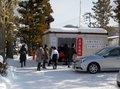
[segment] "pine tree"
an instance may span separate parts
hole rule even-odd
[[[6,46],[7,51],[6,55],[7,59],[9,56],[9,58],[13,58],[13,53],[12,55],[13,49],[12,51],[13,43],[12,45],[13,41],[13,36],[12,35],[14,28],[14,8],[17,2],[16,0],[0,0],[0,31],[1,35],[0,39],[3,41],[0,42],[1,48],[0,46],[0,50],[2,50],[0,54],[4,56],[2,57],[5,57],[5,53],[4,49]]]
[[[12,51],[14,50],[12,50],[13,44],[12,46],[13,40],[13,38],[12,33],[14,29],[14,8],[17,2],[16,0],[0,0],[0,41],[1,39],[0,44],[0,55],[2,55],[4,60],[3,62],[0,62],[0,73],[3,77],[4,76],[8,73],[6,72],[7,68],[7,64],[4,62],[6,61],[5,58],[5,47],[7,52],[6,55],[7,59],[9,54],[9,58],[13,57]]]
[[[52,18],[51,13],[54,11],[51,8],[49,1],[50,0],[30,0],[26,1],[21,1],[19,2],[19,6],[18,11],[21,17],[19,19],[19,24],[20,22],[21,26],[19,26],[19,36],[23,38],[23,42],[27,43],[28,45],[29,51],[30,53],[30,48],[37,44],[38,43],[42,43],[42,38],[44,31],[46,31],[49,27],[50,29],[50,23],[54,21],[53,16]]]
[[[116,15],[113,15],[114,20],[118,23],[119,27],[119,31],[117,31],[119,34],[119,47],[120,45],[120,0],[116,0],[114,1],[116,5],[116,6],[113,10],[115,14]]]
[[[113,10],[115,14],[114,16],[113,16],[115,21],[120,25],[120,0],[116,0],[114,1],[116,5],[116,6]]]
[[[110,28],[111,27],[108,27],[109,22],[112,15],[111,11],[112,7],[110,4],[110,0],[98,0],[97,2],[93,2],[94,5],[92,9],[94,11],[94,15],[92,17],[96,20],[95,25],[95,27],[102,28],[106,29],[107,30],[111,29]],[[108,29],[108,28],[109,28],[109,29]]]

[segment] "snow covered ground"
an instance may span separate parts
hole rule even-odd
[[[40,71],[36,71],[36,67],[37,63],[36,64],[35,60],[31,60],[31,57],[28,57],[27,64],[27,66],[22,68],[21,69],[19,61],[17,57],[14,58],[16,59],[9,59],[8,62],[9,66],[10,66],[8,70],[8,76],[6,77],[0,77],[0,89],[119,89],[116,84],[116,80],[117,72],[104,72],[96,74],[90,74],[82,72],[76,72],[71,69],[67,68],[67,66],[63,65],[59,65],[58,68],[59,69],[53,70],[52,67],[47,67],[47,69],[43,69]]]

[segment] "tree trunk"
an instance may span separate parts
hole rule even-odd
[[[28,55],[31,56],[32,54],[32,50],[31,45],[32,44],[28,43]]]
[[[12,42],[7,42],[7,46],[6,51],[7,49],[6,54],[6,58],[13,58],[13,46]]]
[[[5,34],[4,30],[0,29],[0,55],[4,56],[2,57],[5,58],[5,48],[4,50],[5,46]]]

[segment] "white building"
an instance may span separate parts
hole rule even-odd
[[[77,55],[80,56],[88,55],[94,53],[100,49],[101,49],[107,45],[108,43],[108,35],[107,31],[101,28],[51,28],[45,32],[43,38],[44,43],[43,41],[43,43],[48,45],[48,47],[54,46],[58,48],[65,44],[68,44],[68,46],[71,46],[72,43],[75,43],[76,45],[76,47]]]

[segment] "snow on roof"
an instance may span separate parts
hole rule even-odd
[[[75,32],[88,33],[106,33],[108,32],[104,29],[100,28],[51,28],[46,31],[45,32],[45,33],[50,32]]]
[[[112,36],[108,37],[108,39],[112,39],[120,37],[118,36]]]

